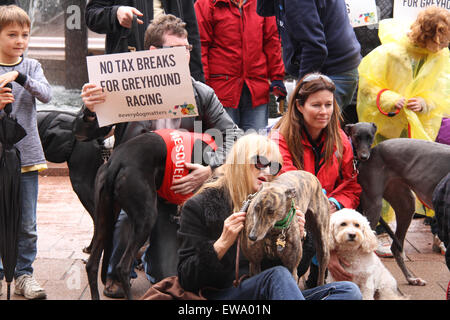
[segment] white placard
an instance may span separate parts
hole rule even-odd
[[[424,9],[431,6],[435,6],[449,10],[450,10],[450,0],[394,0],[394,5],[393,16],[395,19],[399,19],[406,20],[411,22],[415,21],[416,18],[419,12]]]
[[[378,17],[377,8],[375,0],[345,0],[346,4],[347,11],[352,27],[356,27],[372,25],[378,23]]]
[[[198,113],[195,100],[186,51],[185,47],[170,48],[104,55],[88,56],[87,62],[89,81],[103,88],[107,95],[105,103],[95,106],[99,125],[103,126],[121,122],[149,120],[167,118],[175,118],[196,116]]]

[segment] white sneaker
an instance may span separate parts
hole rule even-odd
[[[15,280],[15,287],[14,294],[23,296],[27,299],[46,299],[46,293],[44,289],[40,287],[40,286],[32,275],[26,274],[19,277]]]
[[[379,235],[377,235],[378,242],[378,246],[375,252],[377,256],[385,258],[389,257],[393,257],[393,255],[390,248],[391,246],[391,241],[390,237],[387,233],[383,233]]]
[[[446,249],[444,244],[439,238],[437,235],[433,235],[433,239],[432,250],[435,252],[440,253],[443,255],[447,254],[446,253]]]

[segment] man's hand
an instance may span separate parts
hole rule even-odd
[[[140,17],[144,16],[143,15],[140,11],[133,7],[127,6],[120,6],[117,11],[117,19],[119,23],[121,26],[129,29],[132,27],[133,15]],[[143,22],[141,19],[137,19],[138,24],[143,24]]]
[[[173,180],[173,185],[170,190],[180,194],[185,195],[195,191],[212,175],[212,171],[210,166],[203,166],[199,164],[185,163],[185,167],[189,170],[192,170],[189,174],[182,178]]]
[[[343,269],[342,265],[347,266],[351,266],[348,262],[343,259],[338,257],[336,253],[332,250],[330,253],[330,258],[328,266],[328,269],[335,281],[351,281],[353,277],[354,276]]]
[[[91,112],[95,112],[95,105],[105,102],[106,96],[102,88],[94,84],[90,83],[86,83],[83,87],[81,96],[84,104]]]

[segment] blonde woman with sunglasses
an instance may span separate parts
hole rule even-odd
[[[272,180],[281,170],[282,157],[276,144],[266,137],[255,134],[251,134],[238,139],[232,148],[224,165],[218,169],[217,179],[206,184],[182,206],[180,225],[178,233],[179,249],[178,277],[181,285],[185,290],[203,294],[207,299],[218,300],[257,300],[350,299],[360,299],[361,295],[357,286],[350,282],[341,282],[301,291],[288,269],[282,266],[263,265],[266,269],[261,273],[243,281],[236,287],[232,286],[235,275],[237,237],[243,228],[246,212],[239,212],[243,202],[249,195],[258,191],[262,184]],[[239,265],[240,275],[248,274],[248,261],[240,255]],[[304,215],[297,211],[302,230],[305,222]]]
[[[290,98],[287,112],[274,127],[269,134],[271,139],[278,143],[284,164],[281,173],[293,170],[305,170],[315,175],[319,180],[330,202],[330,214],[343,208],[356,209],[359,203],[359,197],[362,190],[357,181],[357,173],[353,164],[353,153],[350,141],[340,127],[341,117],[335,94],[336,86],[330,78],[320,73],[311,73],[303,77],[297,84]],[[329,269],[335,279],[351,281],[352,275],[346,272],[340,265],[335,256],[331,253]],[[299,276],[305,273],[313,256],[315,251],[313,246],[308,244],[312,241],[308,236],[302,260],[299,267]],[[311,288],[316,282],[316,275],[317,267],[313,262],[311,266],[310,275],[306,285]]]

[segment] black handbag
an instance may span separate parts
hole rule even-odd
[[[137,16],[133,14],[133,19],[131,28],[126,28],[122,27],[121,30],[119,40],[117,44],[114,48],[111,53],[118,53],[138,51],[142,50],[141,40],[140,42],[139,39],[139,33],[138,29]],[[134,34],[134,36],[136,40],[136,47],[130,47],[128,43],[128,40],[131,34]]]

